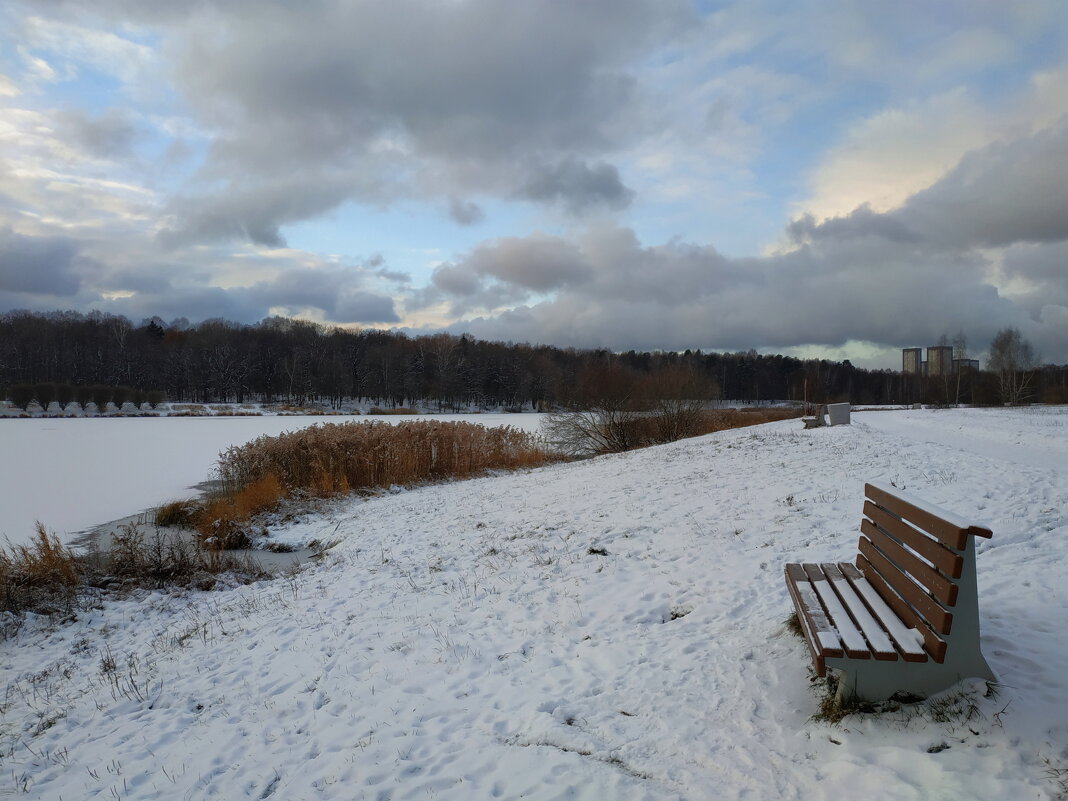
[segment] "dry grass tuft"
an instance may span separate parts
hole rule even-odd
[[[6,611],[18,613],[27,609],[42,608],[46,609],[65,608],[70,606],[81,578],[74,554],[60,542],[56,535],[47,533],[42,524],[37,522],[35,539],[28,545],[11,545],[0,550],[0,612]]]
[[[195,500],[178,500],[164,503],[155,510],[155,521],[158,526],[188,528],[193,526],[202,508],[201,504]]]
[[[233,492],[223,493],[220,497],[209,501],[195,517],[194,524],[200,536],[202,544],[212,550],[223,550],[249,547],[251,540],[243,524],[253,516],[274,509],[287,494],[280,481],[272,471]]]
[[[17,631],[26,612],[67,615],[93,602],[102,589],[122,592],[139,587],[192,586],[201,589],[211,589],[220,573],[233,573],[238,580],[247,582],[264,577],[266,572],[248,559],[206,550],[182,535],[158,531],[148,536],[142,525],[132,524],[121,527],[108,550],[88,555],[76,555],[38,522],[35,539],[31,543],[0,548],[0,640]]]

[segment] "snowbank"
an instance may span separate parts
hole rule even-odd
[[[6,693],[0,771],[36,798],[314,798],[843,799],[1053,799],[1061,792],[1055,771],[1068,769],[1068,593],[1068,465],[1065,458],[1031,465],[1027,452],[1068,452],[1068,415],[1062,409],[1043,417],[1003,410],[930,412],[931,430],[958,431],[956,445],[937,441],[906,412],[856,413],[852,425],[804,431],[795,420],[525,473],[443,485],[356,501],[304,526],[306,535],[343,538],[325,561],[294,578],[212,594],[113,602],[54,630],[30,623],[0,651]],[[996,698],[984,696],[986,685],[967,684],[957,700],[887,716],[848,719],[838,728],[815,722],[807,649],[783,625],[791,610],[781,572],[785,561],[845,558],[856,548],[864,480],[881,479],[994,529],[993,539],[977,543],[983,650],[1004,685]],[[973,446],[997,440],[1001,455]]]

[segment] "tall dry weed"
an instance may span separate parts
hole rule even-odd
[[[39,521],[34,539],[28,544],[11,545],[0,550],[0,611],[20,612],[25,609],[70,605],[80,581],[80,571],[74,554],[60,542],[56,535],[47,533]]]

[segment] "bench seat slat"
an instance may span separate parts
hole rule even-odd
[[[903,625],[906,631],[913,630],[922,638],[924,650],[938,663],[943,663],[947,645],[945,641],[941,640],[908,603],[902,600],[888,585],[877,570],[862,555],[857,557],[857,565],[860,571],[879,597],[883,599],[885,604]],[[915,636],[910,633],[909,637],[914,640]],[[903,653],[907,661],[909,655]]]
[[[871,653],[862,633],[850,617],[820,566],[813,564],[804,564],[803,568],[826,610],[830,622],[836,631],[847,656],[854,659],[871,659]]]
[[[785,569],[787,586],[795,607],[807,643],[812,653],[817,675],[822,676],[826,675],[825,657],[843,657],[844,652],[836,634],[828,621],[814,589],[800,564],[786,564]]]
[[[936,539],[930,537],[866,499],[863,510],[864,515],[880,528],[910,548],[936,567],[943,573],[954,579],[960,579],[963,567],[963,557],[955,553]]]
[[[912,576],[919,584],[927,589],[938,601],[947,606],[955,606],[959,585],[941,574],[921,559],[912,553],[867,520],[863,520],[861,527],[862,533],[891,561],[898,567]]]
[[[823,564],[822,568],[831,585],[860,628],[871,648],[871,652],[876,660],[893,661],[898,660],[898,654],[884,628],[873,616],[863,601],[845,577],[840,567],[834,564]]]
[[[865,577],[855,566],[848,563],[843,563],[839,565],[843,574],[896,645],[905,661],[918,662],[927,662],[928,656],[922,644],[922,636],[904,624]]]

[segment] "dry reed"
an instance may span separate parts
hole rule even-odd
[[[76,558],[70,550],[64,546],[54,534],[49,535],[38,521],[34,538],[29,545],[17,544],[0,549],[0,611],[20,612],[25,609],[69,606],[80,580]]]
[[[229,448],[220,458],[218,473],[232,495],[272,475],[286,492],[301,490],[318,495],[439,480],[468,478],[491,469],[510,469],[539,466],[554,458],[542,448],[536,436],[509,426],[490,428],[468,422],[408,421],[393,425],[376,421],[323,424],[274,437],[264,436],[243,445]]]

